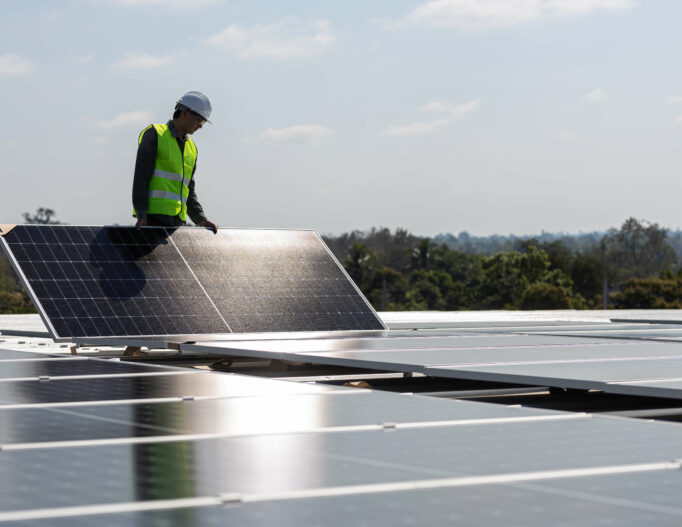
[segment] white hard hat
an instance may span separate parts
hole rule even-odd
[[[212,109],[210,101],[203,93],[196,91],[189,91],[182,96],[177,102],[177,104],[187,108],[195,112],[209,122],[209,118],[211,114]]]

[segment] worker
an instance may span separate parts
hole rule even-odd
[[[165,124],[151,124],[141,132],[139,137],[132,193],[133,215],[137,218],[136,229],[145,226],[181,226],[186,224],[187,216],[196,224],[208,228],[217,233],[216,225],[208,220],[197,198],[195,190],[195,177],[197,158],[197,148],[189,136],[201,128],[209,119],[212,107],[209,100],[204,94],[197,91],[189,91],[177,101],[172,119]]]

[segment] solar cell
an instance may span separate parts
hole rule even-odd
[[[252,332],[363,330],[385,329],[376,314],[314,232],[273,230],[220,230],[217,236],[204,229],[180,229],[148,228],[20,225],[3,236],[3,245],[17,267],[54,338],[150,336],[199,335]]]

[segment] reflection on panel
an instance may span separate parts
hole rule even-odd
[[[499,418],[510,419],[558,415],[554,412],[543,410],[500,406],[466,401],[454,401],[360,391],[347,393],[327,393],[253,397],[146,404],[127,404],[99,407],[81,406],[68,408],[68,413],[73,415],[90,416],[118,422],[135,423],[143,427],[170,429],[186,433],[238,435],[283,433],[329,427],[368,425],[378,425],[382,423],[418,423]]]
[[[357,330],[378,330],[385,329],[379,319],[313,231],[257,230],[238,230],[222,229],[215,235],[206,230],[178,229],[170,236],[234,333]]]

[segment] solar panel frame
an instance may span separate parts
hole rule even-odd
[[[202,340],[237,334],[243,335],[249,332],[233,333],[224,315],[216,306],[215,302],[173,238],[175,231],[205,231],[198,228],[182,228],[148,227],[140,231],[151,247],[155,240],[150,233],[155,229],[162,232],[179,257],[185,264],[183,269],[193,277],[191,287],[198,286],[203,296],[197,298],[207,300],[224,324],[226,331],[217,331],[217,319],[203,326],[207,331],[194,332],[191,324],[180,325],[178,331],[168,332],[154,332],[153,327],[165,327],[161,316],[153,310],[144,310],[148,307],[147,297],[140,302],[130,302],[128,308],[121,308],[127,317],[138,318],[133,324],[142,331],[127,334],[114,309],[105,302],[87,301],[85,290],[73,278],[87,272],[87,264],[93,258],[110,264],[115,276],[119,271],[113,269],[113,264],[126,263],[106,248],[91,247],[89,255],[84,252],[89,249],[78,247],[93,240],[86,240],[80,232],[72,229],[91,229],[89,235],[96,236],[103,232],[108,236],[118,237],[121,244],[127,240],[121,238],[127,231],[138,233],[133,227],[93,226],[70,226],[23,225],[14,227],[24,229],[29,243],[24,247],[11,246],[6,238],[14,229],[4,232],[0,239],[0,243],[12,266],[24,285],[51,337],[56,342],[67,342],[85,338],[89,342],[105,339],[135,338],[180,341],[194,340],[200,335]],[[219,232],[259,231],[311,233],[320,245],[329,261],[353,293],[353,297],[366,308],[364,321],[355,319],[352,312],[345,313],[350,320],[373,327],[347,328],[347,330],[371,333],[388,329],[379,316],[317,233],[310,229],[219,229]],[[56,288],[54,298],[35,290],[38,284],[26,274],[30,271],[51,277],[53,283],[48,283],[46,287]],[[53,320],[49,310],[59,314],[66,313],[69,319],[77,321],[83,334],[77,334]],[[50,262],[66,262],[63,266],[48,267],[39,251],[30,244],[57,244],[42,249],[49,251]],[[324,332],[341,333],[345,328],[315,328],[314,323],[309,327],[301,329],[294,328],[293,332]],[[83,261],[72,261],[59,243],[71,243]],[[204,316],[195,314],[191,306],[180,313],[198,324],[205,324]],[[108,329],[104,333],[88,318],[91,313],[97,313],[96,320],[103,320]],[[269,329],[254,331],[261,336],[276,333],[274,323],[271,319]],[[168,324],[180,324],[177,313],[171,313],[166,316]],[[131,291],[128,298],[136,301],[135,292]],[[168,276],[167,279],[176,283],[177,276]],[[76,303],[67,301],[67,297],[77,299]],[[262,320],[263,327],[267,327],[268,321]],[[93,281],[92,287],[101,287]],[[155,313],[152,315],[143,315],[147,312]],[[179,295],[180,300],[184,300],[184,295]],[[118,277],[125,281],[125,277]]]

